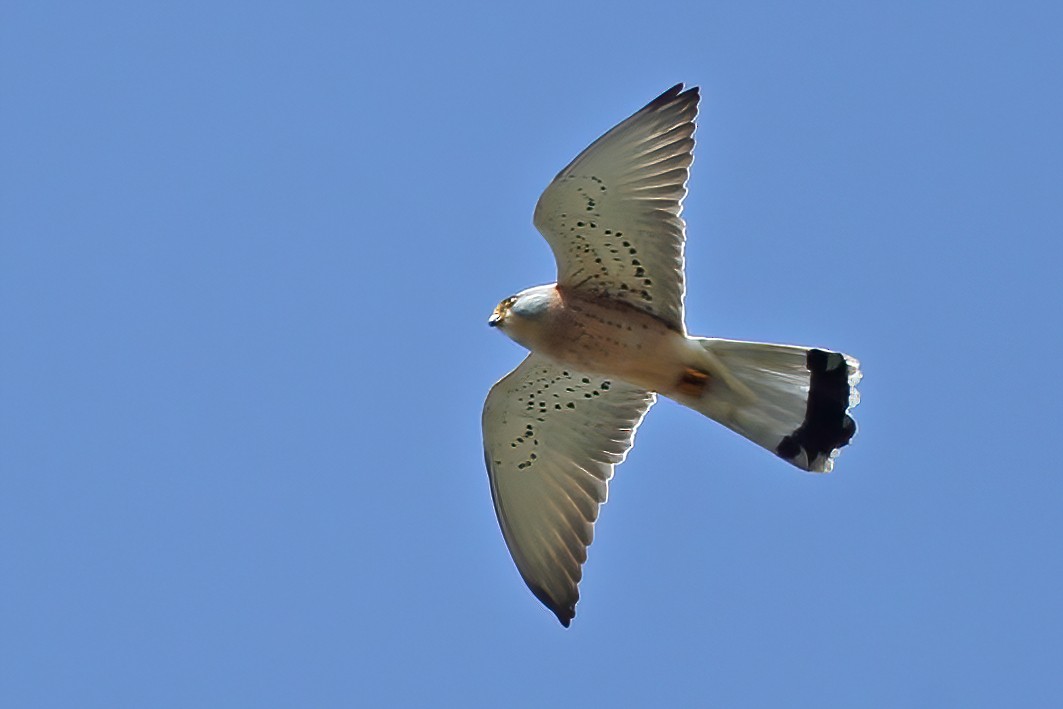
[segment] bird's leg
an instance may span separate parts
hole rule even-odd
[[[710,381],[710,377],[708,373],[691,367],[686,367],[683,372],[675,388],[677,392],[685,396],[696,398],[701,398]]]

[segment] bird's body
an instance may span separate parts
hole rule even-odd
[[[568,289],[552,284],[531,289],[518,297],[534,298],[540,305],[532,317],[522,316],[512,309],[507,319],[506,334],[530,350],[584,372],[615,378],[664,395],[671,394],[684,370],[699,363],[699,348],[691,346],[686,337],[655,317],[624,302]]]
[[[848,410],[858,402],[859,363],[847,355],[822,349],[688,336],[684,322],[684,223],[679,214],[691,163],[698,91],[677,85],[601,137],[561,171],[539,199],[533,220],[554,251],[558,267],[558,283],[530,288],[500,302],[488,322],[531,351],[523,363],[491,388],[483,412],[484,447],[494,503],[503,534],[521,575],[536,596],[567,626],[574,615],[580,577],[600,505],[605,501],[614,469],[626,456],[640,421],[660,394],[721,423],[803,470],[829,473],[839,449],[848,444],[856,429]]]

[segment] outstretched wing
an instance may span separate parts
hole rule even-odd
[[[622,300],[660,318],[678,332],[685,332],[683,321],[685,223],[680,216],[694,145],[693,136],[699,96],[697,86],[684,92],[680,83],[602,136],[562,170],[539,198],[533,221],[552,248],[558,266],[558,285]]]
[[[530,589],[567,627],[575,614],[578,586],[600,506],[607,499],[607,486],[617,464],[623,461],[633,442],[635,431],[657,395],[624,383],[567,369],[542,356],[533,354],[492,388],[485,403],[482,421],[486,461],[496,513],[508,547],[518,569]]]

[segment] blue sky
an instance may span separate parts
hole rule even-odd
[[[1047,706],[1063,692],[1063,480],[1059,459],[1060,245],[1063,234],[1063,13],[1055,3],[530,3],[517,7],[448,3],[32,3],[4,3],[0,28],[0,702],[17,707],[706,705],[751,706]],[[602,511],[573,627],[565,631],[520,582],[496,525],[481,453],[479,418],[486,390],[524,355],[485,323],[500,298],[554,278],[552,255],[530,223],[535,199],[555,173],[600,133],[679,80],[703,87],[698,143],[685,214],[688,221],[688,327],[696,334],[825,346],[850,352],[864,363],[858,435],[830,476],[805,476],[715,424],[667,401],[652,409]]]

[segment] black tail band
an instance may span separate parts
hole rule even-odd
[[[850,399],[849,368],[843,354],[814,349],[807,352],[806,365],[810,373],[810,385],[804,421],[793,433],[783,438],[776,449],[777,455],[792,462],[804,453],[811,468],[819,458],[829,456],[831,452],[848,444],[856,430],[855,420],[847,414]]]

